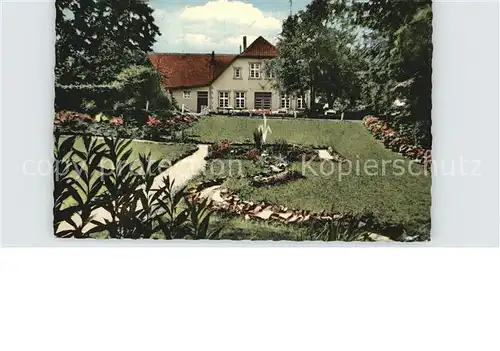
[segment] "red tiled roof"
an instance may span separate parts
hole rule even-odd
[[[152,64],[163,77],[163,85],[166,89],[201,86],[207,86],[228,68],[233,60],[239,57],[273,58],[278,56],[278,52],[275,47],[262,37],[258,37],[241,55],[227,55],[215,54],[215,72],[212,72],[211,62],[212,54],[166,54],[154,53],[149,55],[149,59]]]
[[[277,48],[261,36],[259,36],[241,55],[240,53],[240,57],[248,57],[269,58],[274,58],[279,56]]]
[[[149,59],[152,64],[163,77],[163,86],[166,88],[175,88],[201,86],[209,85],[213,79],[222,73],[231,63],[236,55],[215,55],[216,62],[214,75],[212,75],[211,58],[211,54],[158,54],[154,53],[149,55]]]

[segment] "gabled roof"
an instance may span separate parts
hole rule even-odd
[[[238,56],[243,57],[248,57],[269,58],[274,58],[279,56],[277,48],[261,36],[259,36],[243,53]]]
[[[168,89],[173,88],[204,86],[208,85],[229,66],[236,55],[215,55],[215,60],[216,64],[214,74],[212,74],[211,59],[211,54],[160,54],[154,53],[149,55],[149,59],[153,66],[163,76],[163,86]]]
[[[274,46],[260,35],[241,55],[215,54],[215,69],[212,73],[212,54],[169,54],[153,53],[149,55],[149,59],[153,66],[163,77],[163,86],[167,89],[177,88],[198,87],[210,85],[213,81],[229,67],[234,60],[240,57],[253,58],[274,58],[278,56],[278,51]]]

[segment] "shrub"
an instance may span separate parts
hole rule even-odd
[[[230,148],[232,144],[232,142],[228,140],[225,140],[218,143],[213,144],[210,148],[210,156],[213,158],[218,158],[223,156]]]
[[[417,138],[413,137],[409,137],[407,133],[396,133],[387,122],[382,122],[377,118],[369,116],[371,117],[365,117],[364,123],[367,128],[374,136],[382,141],[384,145],[401,154],[407,157],[418,160],[426,167],[429,168],[432,162],[431,154],[431,150],[423,148],[416,142]]]
[[[253,133],[254,144],[256,149],[258,150],[262,150],[263,140],[263,134],[261,129],[255,129]]]
[[[148,127],[153,128],[158,128],[162,126],[162,122],[154,117],[150,116],[149,116],[147,121],[146,123]]]
[[[64,138],[56,134],[54,153],[54,230],[56,236],[66,238],[72,237],[87,238],[94,233],[107,232],[111,238],[151,238],[154,233],[162,232],[166,239],[190,238],[195,239],[219,239],[220,229],[211,229],[209,223],[212,212],[208,207],[208,203],[196,204],[190,203],[185,188],[174,190],[174,182],[168,178],[163,179],[163,185],[157,189],[152,186],[160,171],[160,161],[152,162],[150,155],[139,155],[140,164],[136,168],[134,160],[130,160],[131,150],[131,141],[115,138],[104,138],[104,143],[100,143],[94,137],[83,136],[84,150],[75,148],[75,137]],[[111,214],[109,219],[104,219],[104,223],[93,219],[92,212],[99,208],[103,208]],[[68,224],[70,229],[61,230],[60,226],[63,222]],[[76,204],[67,206],[67,201],[72,197]],[[70,174],[72,170],[81,175],[77,178]],[[103,164],[109,165],[110,160],[110,169],[103,168]]]
[[[113,126],[121,126],[125,123],[124,122],[123,118],[112,118],[109,124]]]
[[[86,114],[79,113],[71,111],[61,111],[56,113],[55,119],[54,123],[57,124],[66,125],[71,124],[77,122],[83,122],[89,124],[94,122],[94,121],[90,115]]]
[[[248,150],[247,157],[248,159],[254,161],[258,161],[260,158],[260,154],[258,150],[250,150],[249,152]]]
[[[97,114],[94,119],[95,122],[105,122],[109,121],[109,119],[105,114],[101,112],[102,113]]]

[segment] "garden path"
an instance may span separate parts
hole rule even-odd
[[[318,155],[320,159],[328,160],[332,160],[335,158],[327,151],[329,150],[318,150]]]
[[[157,189],[164,185],[163,179],[168,176],[174,181],[174,191],[176,191],[187,185],[189,181],[200,174],[204,170],[207,163],[205,159],[208,154],[208,145],[200,144],[198,146],[198,150],[191,155],[179,161],[155,178],[153,185],[153,189]]]

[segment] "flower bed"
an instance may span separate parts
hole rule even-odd
[[[313,159],[317,158],[318,154],[316,150],[310,147],[280,143],[267,145],[264,146],[261,151],[257,150],[253,145],[234,145],[230,140],[226,140],[213,144],[209,148],[209,153],[206,159],[245,159],[257,161],[262,157],[260,156],[270,155],[279,156],[289,162],[302,161],[303,159],[307,161]]]
[[[426,167],[430,168],[432,164],[432,159],[431,150],[418,147],[412,144],[410,140],[398,136],[394,130],[390,128],[386,122],[382,121],[375,117],[369,116],[364,118],[364,124],[369,131],[378,139],[382,141],[386,147],[407,157],[417,160]]]
[[[234,145],[230,140],[225,140],[220,142],[210,145],[208,154],[206,159],[248,159],[255,160],[259,152],[251,153],[253,147],[249,145]]]
[[[146,121],[142,123],[136,121],[132,119],[125,119],[122,117],[108,117],[100,114],[93,118],[89,115],[70,111],[61,111],[56,113],[54,121],[54,132],[61,134],[85,134],[97,136],[117,136],[136,139],[140,139],[156,141],[166,141],[179,139],[178,134],[196,122],[198,118],[191,115],[174,115],[160,119],[153,114],[149,115]],[[183,138],[182,134],[179,138]]]
[[[370,235],[364,240],[371,241],[388,241],[395,240],[406,241],[423,240],[419,238],[407,238],[404,230],[401,226],[390,223],[383,223],[376,219],[371,213],[367,213],[360,215],[355,215],[348,213],[327,213],[323,212],[319,213],[305,210],[291,209],[285,206],[265,202],[257,203],[242,200],[237,194],[221,187],[226,178],[219,178],[217,179],[203,181],[191,187],[188,191],[190,200],[194,202],[202,202],[208,199],[210,208],[214,211],[225,216],[230,215],[241,216],[248,220],[275,221],[300,227],[306,225],[315,225],[320,229],[327,223],[336,223],[347,220],[354,222],[354,228],[363,229],[367,231]]]
[[[295,113],[291,112],[284,113],[284,112],[277,113],[270,110],[226,110],[222,109],[222,110],[217,111],[217,115],[223,115],[243,117],[252,117],[261,118],[264,113],[268,118],[290,118],[295,117]],[[307,117],[304,111],[297,111],[297,117],[302,118]]]
[[[278,185],[299,179],[304,178],[304,177],[299,171],[293,170],[286,170],[277,174],[269,175],[266,173],[262,173],[252,177],[252,185],[257,187]]]

